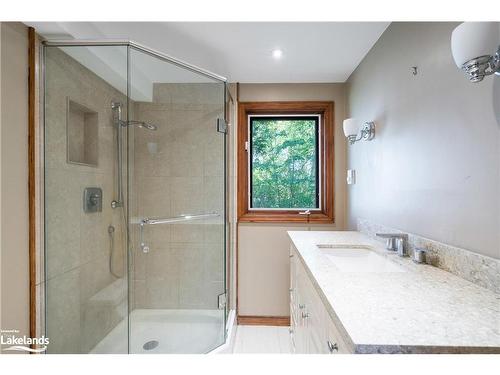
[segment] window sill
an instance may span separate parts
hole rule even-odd
[[[309,215],[300,215],[295,212],[280,212],[259,211],[255,212],[249,212],[245,213],[238,218],[238,222],[245,223],[297,223],[330,224],[334,224],[334,218],[323,213],[312,213]]]

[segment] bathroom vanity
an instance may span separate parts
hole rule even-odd
[[[290,242],[290,334],[292,349],[294,353],[480,353],[500,353],[500,295],[435,267],[425,264],[416,264],[408,257],[401,257],[384,249],[383,244],[358,232],[343,232],[289,231]]]

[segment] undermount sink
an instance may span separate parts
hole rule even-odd
[[[317,246],[326,257],[342,272],[362,272],[385,273],[399,273],[407,271],[402,267],[388,259],[376,253],[367,246],[359,245],[319,244]]]

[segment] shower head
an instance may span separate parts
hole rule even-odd
[[[157,130],[157,126],[153,124],[148,123],[143,121],[131,120],[133,121],[122,121],[122,126],[133,126],[135,125],[139,127],[139,128],[143,128],[151,131],[155,131]]]

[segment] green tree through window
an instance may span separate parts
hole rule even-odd
[[[318,116],[289,116],[285,117],[250,117],[250,145],[251,153],[250,178],[251,208],[267,209],[272,208],[290,209],[319,208],[318,173]]]

